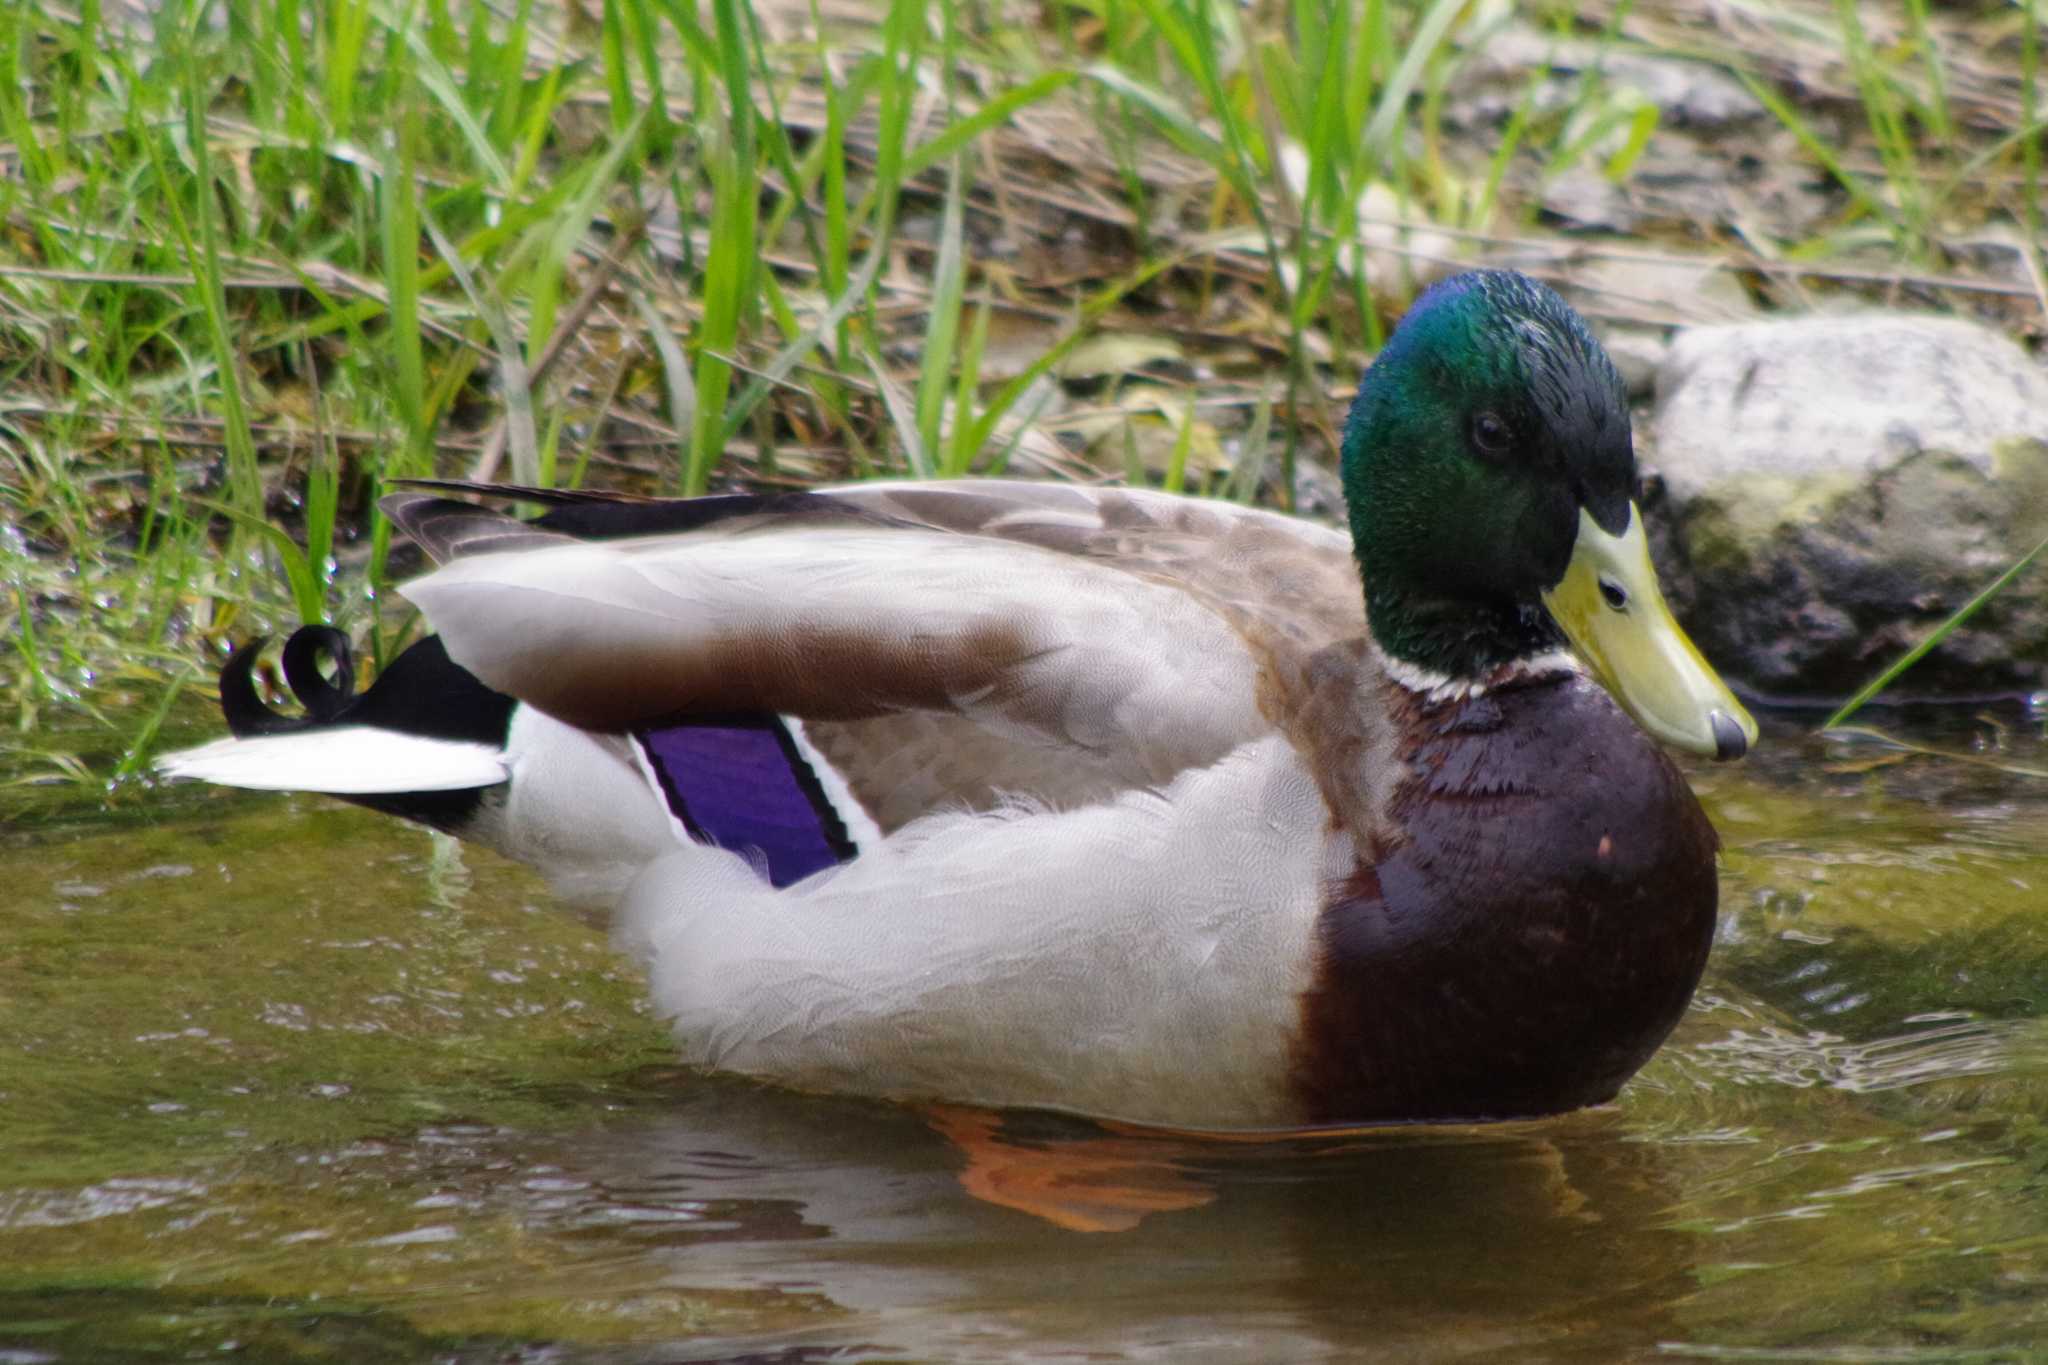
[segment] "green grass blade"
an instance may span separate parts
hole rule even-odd
[[[1932,631],[1927,637],[1860,689],[1822,724],[1822,731],[1835,729],[1928,653],[1939,645],[1981,608],[1999,594],[2048,549],[2048,538],[2043,539]]]
[[[1043,73],[1023,84],[1004,91],[968,116],[955,120],[937,135],[914,150],[905,159],[902,173],[907,177],[913,177],[941,163],[984,133],[1006,122],[1018,112],[1073,84],[1081,74],[1070,69]]]
[[[1222,143],[1206,131],[1191,114],[1167,94],[1108,64],[1098,63],[1085,68],[1083,73],[1093,82],[1130,103],[1152,117],[1162,132],[1183,151],[1200,159],[1236,182],[1239,171]],[[1250,196],[1252,192],[1249,182],[1241,184],[1240,193]]]
[[[260,514],[252,514],[232,504],[204,498],[194,498],[195,502],[227,517],[266,540],[278,556],[291,590],[295,606],[302,620],[311,624],[324,621],[324,589],[305,552],[283,529],[271,523]]]
[[[568,263],[590,229],[629,155],[638,148],[645,110],[612,139],[605,155],[566,179],[571,194],[557,211],[530,220],[546,225],[537,261],[528,278],[526,293],[530,304],[527,325],[528,365],[537,364],[540,350],[553,333]],[[480,259],[483,253],[474,241],[464,245],[471,256]]]
[[[234,344],[227,315],[210,150],[210,135],[197,64],[189,69],[186,90],[186,121],[196,179],[195,214],[199,238],[197,258],[193,258],[189,236],[185,242],[192,273],[196,277],[208,335],[217,368],[229,473],[229,485],[238,508],[259,515],[263,504],[261,477],[240,379],[240,353]],[[182,227],[182,213],[173,212]]]
[[[414,77],[458,131],[476,164],[483,168],[491,185],[502,192],[512,185],[512,169],[503,159],[485,128],[472,111],[454,76],[433,52],[425,36],[415,29],[406,34],[414,65]]]
[[[754,293],[759,205],[756,149],[744,23],[737,7],[742,0],[713,0],[717,45],[728,110],[723,143],[709,152],[714,196],[711,242],[704,269],[702,317],[693,347],[696,386],[692,441],[683,480],[683,492],[690,497],[704,492],[722,450],[719,441],[734,372],[728,357],[735,351],[745,312]]]
[[[870,348],[865,358],[904,449],[905,460],[912,477],[930,479],[936,471],[920,437],[914,403],[897,382],[890,376],[882,359]]]
[[[1011,378],[998,391],[974,423],[968,446],[977,451],[985,447],[1002,421],[1021,398],[1087,337],[1096,323],[1130,293],[1183,263],[1183,257],[1176,255],[1154,259],[1084,302],[1074,325],[1060,339]]]
[[[964,204],[964,159],[956,157],[949,177],[938,244],[938,251],[916,396],[916,423],[922,449],[928,453],[942,449],[941,431],[965,289]]]
[[[1417,25],[1395,70],[1381,89],[1376,107],[1363,135],[1364,150],[1384,165],[1391,152],[1396,129],[1405,115],[1410,97],[1419,83],[1432,56],[1443,42],[1465,6],[1464,0],[1434,0]]]
[[[1861,208],[1903,236],[1908,228],[1892,208],[1874,195],[1856,174],[1848,169],[1843,160],[1793,107],[1788,101],[1749,72],[1735,68],[1734,73],[1756,99],[1789,131],[1831,178],[1839,184]]]
[[[670,420],[676,434],[679,470],[688,467],[696,423],[694,405],[697,388],[689,358],[673,333],[668,319],[662,315],[652,299],[636,290],[631,296],[663,369],[670,407]],[[718,450],[724,450],[724,438],[718,442]]]
[[[117,782],[133,776],[145,769],[157,734],[187,687],[204,674],[197,665],[188,665],[159,690],[157,701],[140,725],[132,732],[122,757],[110,775]]]
[[[884,254],[879,247],[866,256],[860,268],[819,320],[811,327],[785,345],[751,380],[747,388],[733,404],[717,440],[720,448],[733,439],[758,405],[772,389],[781,384],[830,336],[836,334],[842,322],[862,304],[883,263]]]
[[[1187,465],[1191,451],[1196,419],[1196,406],[1191,397],[1184,405],[1162,484],[1165,491],[1177,494],[1184,491]]]
[[[499,367],[499,386],[505,402],[505,435],[514,481],[525,486],[542,486],[530,375],[518,332],[498,300],[480,288],[458,249],[445,235],[430,211],[423,206],[418,210],[423,226],[474,308],[490,332]]]
[[[970,442],[975,426],[972,417],[979,390],[980,374],[991,323],[992,303],[985,288],[975,312],[957,370],[954,397],[954,420],[941,472],[947,477],[958,477],[967,473],[979,451]]]
[[[402,426],[401,454],[393,472],[406,476],[432,473],[431,434],[426,401],[426,365],[421,333],[421,302],[420,231],[417,212],[415,147],[419,136],[416,119],[407,116],[387,146],[385,171],[380,181],[380,231],[388,306],[386,332],[390,347],[392,398]]]

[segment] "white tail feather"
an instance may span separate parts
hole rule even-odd
[[[155,766],[166,777],[197,779],[228,786],[262,790],[321,792],[340,795],[446,791],[490,786],[507,780],[509,774],[501,749],[480,743],[430,738],[365,726],[346,726],[224,740],[160,757]]]

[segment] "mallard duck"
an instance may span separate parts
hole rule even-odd
[[[307,714],[286,720],[258,700],[247,646],[226,664],[221,697],[235,737],[164,759],[165,773],[242,786],[328,792],[429,824],[536,866],[571,900],[615,907],[618,939],[637,953],[688,1061],[811,1088],[1070,1111],[1213,1130],[1541,1115],[1608,1100],[1680,1018],[1701,973],[1715,922],[1717,837],[1664,745],[1727,760],[1753,744],[1756,725],[1670,618],[1646,551],[1623,383],[1581,319],[1551,290],[1515,273],[1481,271],[1446,280],[1417,301],[1362,381],[1341,444],[1350,536],[1271,512],[1136,489],[989,481],[870,484],[795,494],[662,501],[526,491],[550,508],[526,522],[428,488],[387,498],[386,510],[440,566],[403,589],[435,629],[356,695],[340,635],[308,626],[285,647],[284,672]]]

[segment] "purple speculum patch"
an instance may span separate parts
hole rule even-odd
[[[637,736],[673,813],[693,839],[764,860],[769,882],[778,889],[854,856],[856,850],[844,825],[784,723],[774,715],[746,715],[643,731]]]

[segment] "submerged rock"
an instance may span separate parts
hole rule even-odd
[[[1658,373],[1650,467],[1662,478],[1656,532],[1674,580],[1673,600],[1716,665],[1763,694],[1822,696],[1848,693],[1909,647],[2048,533],[2048,374],[2008,338],[1971,322],[1871,314],[1688,329],[1679,334]],[[2048,567],[2024,576],[1909,674],[1903,689],[1915,693],[1980,693],[2048,687]]]

